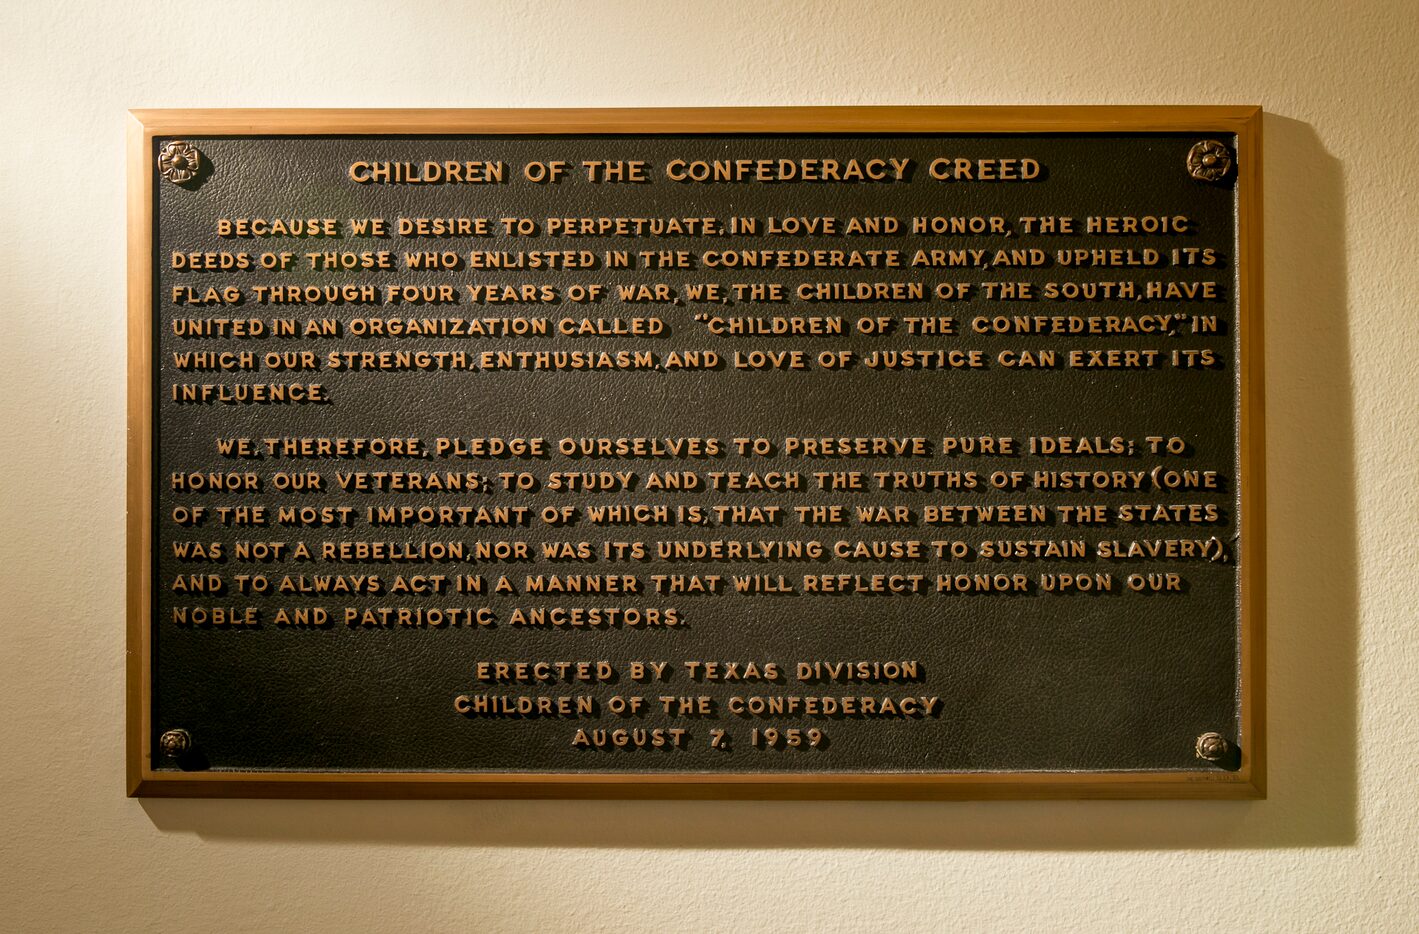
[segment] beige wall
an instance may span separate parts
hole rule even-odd
[[[1419,367],[1419,221],[1418,16],[1412,0],[1230,3],[1168,2],[716,3],[486,3],[11,2],[0,11],[0,153],[0,377],[5,425],[0,536],[0,930],[817,930],[1413,930],[1419,923],[1416,769]],[[128,801],[122,791],[124,320],[123,110],[140,106],[448,106],[1015,103],[1259,103],[1266,108],[1267,391],[1269,395],[1271,800],[1251,803],[730,804],[712,803],[342,803]]]

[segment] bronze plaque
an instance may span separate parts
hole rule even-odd
[[[129,791],[138,795],[963,797],[1070,796],[1248,797],[1263,793],[1259,111],[1207,108],[856,108],[606,111],[147,111],[134,113],[130,142]]]

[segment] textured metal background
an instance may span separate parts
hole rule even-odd
[[[564,436],[1005,435],[1183,435],[1202,452],[1187,465],[1237,475],[1235,270],[1001,270],[998,279],[1218,278],[1226,284],[1226,302],[1191,306],[1071,303],[1063,313],[1096,314],[1190,310],[1221,315],[1230,327],[1212,338],[708,338],[686,310],[602,303],[597,315],[661,314],[671,327],[669,338],[517,341],[517,349],[610,348],[925,347],[1212,347],[1227,364],[1217,371],[1084,371],[705,373],[176,374],[170,353],[190,349],[492,349],[503,342],[459,339],[220,341],[174,339],[171,317],[226,316],[227,311],[174,308],[170,286],[286,282],[520,282],[970,280],[998,277],[970,270],[660,272],[222,274],[171,271],[168,250],[366,249],[366,241],[224,241],[212,233],[217,216],[290,216],[897,215],[1188,214],[1202,235],[1146,239],[1146,246],[1206,245],[1235,256],[1235,191],[1189,178],[1183,158],[1197,136],[1161,134],[1025,136],[446,138],[193,138],[214,169],[195,191],[159,181],[155,209],[154,737],[172,726],[190,729],[209,768],[241,770],[754,771],[1207,770],[1191,744],[1208,729],[1235,738],[1238,712],[1237,565],[1049,562],[910,565],[905,571],[1113,571],[1181,571],[1191,586],[1184,596],[1045,596],[488,598],[495,609],[541,604],[678,606],[691,624],[684,629],[379,631],[179,630],[170,622],[172,605],[470,605],[456,598],[184,599],[169,590],[176,573],[408,573],[426,569],[399,565],[206,566],[173,560],[170,541],[468,538],[642,539],[675,538],[1099,538],[1236,536],[1239,494],[1233,485],[1223,494],[690,494],[490,495],[478,502],[897,503],[1039,503],[1218,502],[1229,520],[1220,526],[1143,529],[831,528],[633,529],[423,530],[180,530],[167,519],[176,504],[326,502],[364,506],[376,496],[172,494],[166,480],[174,469],[316,469],[334,479],[330,461],[231,462],[216,456],[213,436]],[[353,159],[505,159],[511,170],[532,159],[787,157],[869,157],[887,154],[914,157],[919,177],[911,184],[805,185],[644,185],[354,186],[343,172]],[[455,694],[479,693],[712,694],[940,695],[945,713],[929,720],[672,720],[653,713],[633,724],[608,715],[594,721],[463,718],[451,708]],[[681,672],[666,685],[479,687],[469,674],[476,659],[774,660],[911,658],[924,662],[922,685],[694,685]],[[336,401],[328,406],[176,406],[166,403],[172,381],[256,382],[299,378],[327,383]],[[870,573],[903,567],[828,561],[779,565],[539,564],[427,569],[440,573],[622,573]],[[1028,184],[935,184],[921,169],[934,156],[1032,155],[1050,168],[1047,180]],[[687,752],[584,752],[567,743],[577,726],[688,726],[695,736]],[[750,462],[731,454],[709,461],[527,461],[529,470],[852,469],[850,461]],[[733,306],[726,313],[884,314],[1053,312],[1057,305],[974,302],[963,304]],[[466,303],[442,308],[347,306],[309,309],[310,317],[583,314],[578,305],[483,308]],[[387,241],[387,249],[648,248],[641,240],[506,239]],[[813,752],[755,752],[745,746],[752,725],[821,727],[831,744]],[[847,248],[998,245],[997,238],[830,238],[818,245]],[[341,462],[339,469],[522,470],[519,462]],[[873,459],[860,469],[994,469],[1003,459],[936,458],[902,463]],[[1011,468],[1138,467],[1140,459],[1019,457]],[[1019,237],[1011,246],[1141,246],[1127,237]],[[730,755],[708,748],[709,726],[728,728],[740,741]],[[306,316],[302,310],[246,305],[235,316]],[[799,247],[803,239],[756,237],[743,245]],[[695,251],[707,241],[676,238],[664,246]],[[436,495],[388,494],[389,501],[431,501]]]

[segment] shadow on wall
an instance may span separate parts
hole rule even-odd
[[[1265,119],[1265,295],[1267,403],[1269,800],[1256,802],[1136,801],[908,803],[890,802],[445,801],[417,802],[143,800],[142,806],[159,830],[219,839],[452,846],[694,848],[863,848],[1028,850],[1243,848],[1346,846],[1356,841],[1357,577],[1353,423],[1345,283],[1345,203],[1341,165],[1326,153],[1311,126],[1269,114]]]

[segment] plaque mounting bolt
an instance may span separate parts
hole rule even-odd
[[[1223,178],[1231,169],[1233,162],[1230,150],[1221,142],[1214,140],[1204,140],[1193,145],[1187,155],[1186,163],[1189,174],[1194,178],[1204,181],[1215,182]]]
[[[165,179],[175,184],[182,185],[192,181],[197,176],[202,164],[202,153],[188,142],[181,140],[174,140],[167,143],[160,152],[158,158],[159,171]]]
[[[1211,762],[1220,762],[1228,756],[1232,746],[1221,734],[1214,732],[1208,732],[1200,735],[1196,740],[1195,749],[1198,758]]]
[[[178,728],[166,731],[159,737],[159,747],[163,755],[172,758],[177,758],[190,750],[193,745],[193,740],[191,735],[187,730]]]

